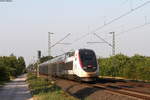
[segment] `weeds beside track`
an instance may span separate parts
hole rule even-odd
[[[56,86],[54,82],[46,80],[46,79],[38,77],[35,77],[37,76],[31,73],[28,73],[28,77],[27,82],[28,80],[30,90],[32,95],[33,95],[33,99],[36,100],[77,100],[77,99],[69,95],[63,91],[62,91],[60,87]]]

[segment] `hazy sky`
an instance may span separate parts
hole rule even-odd
[[[36,59],[37,55],[37,50],[41,50],[43,55],[47,55],[48,36],[48,32],[53,32],[52,39],[53,44],[62,38],[69,33],[72,34],[66,39],[62,42],[73,43],[72,45],[56,45],[52,50],[52,55],[55,56],[67,51],[71,49],[84,48],[89,48],[94,49],[97,55],[105,57],[111,55],[111,47],[104,43],[98,44],[88,44],[85,42],[102,42],[97,37],[91,34],[83,38],[79,41],[74,41],[80,36],[90,32],[98,27],[102,26],[117,17],[131,10],[149,0],[13,0],[13,2],[0,2],[0,56],[5,56],[9,55],[13,53],[17,56],[24,56],[27,64],[32,62]],[[143,27],[130,31],[126,32],[122,34],[120,33],[132,28],[145,24],[150,22],[150,4],[148,4],[143,7],[137,10],[115,22],[95,32],[106,40],[111,43],[112,39],[112,35],[107,33],[114,31],[116,34],[116,53],[122,53],[131,56],[138,53],[143,55],[150,56],[150,25],[146,25]]]

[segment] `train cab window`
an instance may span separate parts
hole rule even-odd
[[[80,49],[79,53],[82,64],[83,68],[85,68],[87,70],[91,71],[96,70],[97,64],[97,62],[95,54],[92,50],[83,50],[85,49],[81,50]]]

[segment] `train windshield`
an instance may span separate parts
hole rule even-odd
[[[96,70],[97,64],[97,62],[95,54],[92,50],[85,50],[87,49],[83,50],[85,49],[79,51],[80,57],[82,63],[82,67],[86,70],[88,70],[88,69],[92,71],[91,69]]]

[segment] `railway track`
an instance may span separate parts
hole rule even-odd
[[[92,83],[84,83],[83,81],[83,83],[71,80],[67,80],[67,81],[71,81],[77,83],[82,84],[93,87],[98,88],[100,88],[112,93],[113,94],[119,94],[127,96],[137,98],[135,99],[149,100],[150,100],[150,93],[145,93],[147,92],[135,90],[131,88],[122,87],[117,85],[113,85],[109,84],[108,86],[108,84],[94,83],[90,84]]]
[[[92,84],[91,86],[104,89],[108,91],[111,91],[113,93],[118,93],[124,95],[131,96],[129,97],[134,97],[139,99],[150,100],[150,94],[139,91],[136,91],[132,89],[124,88],[116,86],[109,85],[97,84]]]

